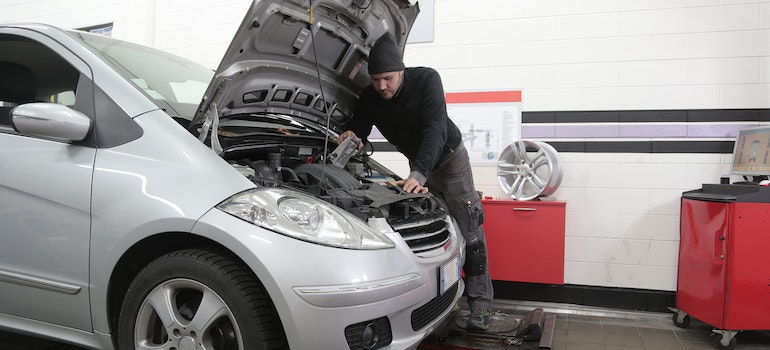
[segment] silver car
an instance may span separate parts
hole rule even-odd
[[[392,183],[399,177],[372,159],[332,140],[349,117],[358,92],[369,83],[366,67],[368,49],[381,34],[391,32],[402,47],[419,8],[402,0],[318,0],[311,11],[299,1],[254,1],[216,73],[179,57],[122,41],[38,24],[0,24],[0,327],[96,349],[413,349],[448,316],[465,289],[460,274],[465,243],[441,202],[429,194],[406,194]]]

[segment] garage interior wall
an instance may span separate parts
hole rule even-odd
[[[763,114],[770,106],[770,2],[742,0],[434,0],[434,41],[407,45],[405,63],[409,66],[432,66],[441,73],[447,91],[521,90],[523,94],[523,136],[534,126],[552,128],[553,133],[529,133],[546,142],[612,142],[687,141],[733,141],[736,128],[764,124],[768,120],[682,119],[665,125],[682,127],[685,132],[657,135],[659,123],[674,111],[747,111]],[[718,183],[720,176],[728,173],[731,156],[729,152],[702,152],[696,147],[684,147],[685,152],[583,151],[559,150],[564,163],[564,178],[553,198],[566,201],[565,284],[667,291],[676,290],[679,231],[679,202],[682,192],[699,188],[704,183]],[[44,22],[67,28],[79,28],[113,22],[113,37],[165,50],[216,68],[251,0],[204,1],[200,0],[74,0],[65,2],[52,0],[12,0],[0,2],[0,22]],[[505,198],[493,167],[474,167],[477,187],[487,196]],[[601,117],[636,111],[660,115],[655,123],[636,122],[624,124]],[[380,152],[375,157],[404,176],[408,170],[404,158],[395,152]],[[561,114],[586,117],[573,123],[543,123],[538,116]],[[623,133],[628,127],[645,133]],[[513,254],[527,247],[510,247]],[[598,135],[596,130],[611,130]]]

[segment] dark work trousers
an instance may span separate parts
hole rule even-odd
[[[493,296],[493,288],[487,265],[488,264],[485,235],[480,221],[483,220],[483,210],[478,193],[475,189],[469,158],[463,143],[451,154],[446,157],[432,172],[426,184],[430,192],[439,197],[446,203],[451,214],[455,219],[466,241],[466,259],[464,270],[468,296],[467,301],[471,310],[478,309],[490,309]]]

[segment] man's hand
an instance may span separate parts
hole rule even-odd
[[[351,130],[347,130],[339,135],[336,140],[338,144],[340,144],[346,139],[350,137],[353,137],[357,139],[356,135]],[[361,150],[363,149],[363,144],[362,140],[359,139],[358,145],[358,149]]]
[[[429,192],[429,189],[420,185],[419,181],[411,177],[404,180],[400,180],[396,181],[396,185],[401,186],[405,192],[410,193],[418,193],[425,194]]]

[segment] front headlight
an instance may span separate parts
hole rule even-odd
[[[282,189],[270,188],[256,188],[238,194],[219,204],[217,208],[248,222],[285,235],[307,241],[337,247],[355,249],[377,249],[392,248],[396,245],[387,237],[375,231],[359,219],[339,208],[321,200],[301,193]]]

